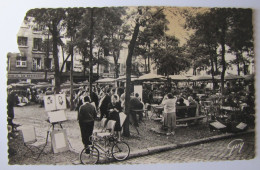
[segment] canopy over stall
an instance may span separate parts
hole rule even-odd
[[[244,75],[243,78],[247,81],[254,80],[255,76],[255,74],[250,74],[248,75]]]
[[[164,79],[165,77],[164,76],[150,73],[148,74],[143,75],[136,79],[137,81],[140,80],[147,80],[160,79]]]
[[[77,84],[81,86],[89,85],[89,81],[87,80],[84,81],[80,82]]]
[[[244,77],[237,75],[229,74],[225,76],[224,79],[227,80],[231,80],[244,79]],[[221,80],[221,76],[219,75],[215,77],[217,80]]]
[[[65,83],[61,84],[61,88],[66,89],[66,88],[70,88],[71,84],[70,81],[66,81]],[[80,86],[80,84],[73,83],[74,88],[76,88]]]
[[[47,82],[38,82],[37,85],[36,85],[31,88],[39,89],[44,88],[48,88],[53,87],[53,85]]]
[[[115,80],[117,81],[121,81],[126,80],[126,75],[122,76],[120,76]],[[131,78],[137,78],[137,76],[133,75],[131,75]]]
[[[35,86],[35,84],[24,81],[20,81],[22,82],[14,83],[11,84],[7,87],[12,88],[29,88]]]
[[[193,76],[189,78],[193,81],[207,81],[212,80],[212,76],[210,75],[199,75],[197,76]]]
[[[115,81],[116,81],[116,79],[110,78],[103,78],[105,79],[100,79],[95,82],[98,83],[111,83]]]
[[[191,79],[186,76],[182,75],[171,75],[169,76],[171,80],[178,81],[185,81],[186,79],[186,81]]]

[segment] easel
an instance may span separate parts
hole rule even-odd
[[[64,109],[66,109],[66,100],[65,95],[57,94],[59,95],[51,95],[45,96],[44,100],[46,104],[45,107],[45,111],[47,111],[48,116],[48,120],[46,120],[50,125],[48,130],[47,131],[46,142],[44,146],[44,148],[46,147],[48,142],[49,134],[52,136],[52,134],[50,133],[55,131],[55,125],[59,125],[62,130],[63,130],[63,128],[62,123],[66,121],[68,121],[67,120]],[[54,153],[59,151],[63,149],[58,148],[54,148],[56,145],[55,141],[56,142],[57,142],[53,137],[51,142],[53,146],[54,143],[53,149]],[[67,149],[68,147],[66,142],[65,140],[66,146]],[[60,142],[60,138],[56,140],[59,140],[57,141]],[[53,101],[51,102],[50,103],[50,98]],[[66,137],[64,140],[67,139]],[[56,136],[58,136],[57,134]],[[55,135],[54,136],[55,138]]]

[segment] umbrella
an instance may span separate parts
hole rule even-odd
[[[229,74],[225,76],[224,79],[226,80],[230,80],[243,79],[244,77],[237,75]],[[216,79],[221,80],[221,76],[219,74],[217,77],[216,75]]]
[[[171,80],[178,80],[176,81],[185,80],[189,80],[189,78],[183,75],[170,75],[169,78],[170,76]]]
[[[40,82],[38,83],[36,83],[38,84],[32,87],[34,88],[46,88],[53,87],[53,85],[47,82]]]
[[[194,76],[190,78],[191,80],[196,81],[203,81],[212,80],[212,76],[210,75],[197,75],[199,76]]]
[[[88,80],[84,80],[86,81],[80,82],[79,81],[78,85],[89,85],[89,84]]]
[[[121,80],[126,80],[126,75],[122,76],[119,76],[116,80],[116,81]],[[131,78],[136,78],[138,76],[132,75],[131,74]]]
[[[95,82],[99,83],[110,83],[115,81],[117,79],[109,78],[103,78],[105,79],[100,79]]]
[[[255,76],[254,74],[248,74],[250,75],[245,75],[242,77],[246,80],[254,80]]]
[[[28,88],[33,86],[36,84],[25,82],[26,81],[21,81],[21,82],[10,84],[12,87],[17,87]]]
[[[160,79],[164,78],[164,76],[150,73],[148,74],[146,74],[141,76],[136,80],[149,80],[156,79]]]
[[[61,88],[69,88],[71,86],[70,81],[66,81],[65,83],[61,84]],[[73,82],[73,86],[75,87],[79,87],[80,85]]]

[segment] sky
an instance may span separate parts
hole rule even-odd
[[[255,37],[256,60],[257,64],[257,72],[259,72],[259,68],[258,55],[260,52],[259,44],[260,40],[259,32],[260,28],[260,5],[259,0],[185,0],[132,0],[0,0],[0,21],[1,25],[0,30],[1,43],[0,52],[1,60],[0,65],[1,85],[0,92],[1,96],[0,103],[1,112],[0,117],[0,169],[15,169],[19,168],[20,170],[25,169],[35,169],[36,167],[28,166],[7,166],[7,156],[6,152],[7,148],[6,143],[7,142],[6,135],[6,84],[7,80],[6,73],[6,56],[8,52],[18,52],[17,41],[16,35],[26,13],[29,9],[47,7],[51,8],[55,7],[72,7],[115,6],[171,6],[188,7],[186,6],[201,7],[233,7],[254,8],[254,19],[255,23],[254,27]],[[163,169],[198,169],[202,170],[226,168],[227,169],[244,169],[248,168],[252,169],[256,169],[260,167],[259,155],[255,160],[245,161],[220,162],[206,163],[173,164],[174,166],[170,164],[166,165],[160,165],[132,166],[124,167],[124,169],[158,169],[163,167]],[[86,167],[78,166],[73,166],[73,169],[86,169]],[[105,169],[121,169],[121,166],[112,167],[110,166]],[[59,169],[62,167],[48,166],[48,169]],[[185,37],[185,33],[179,33],[178,36]],[[46,169],[45,166],[37,167],[37,169]],[[71,169],[70,165],[62,168],[65,169]],[[257,147],[258,156],[260,152],[260,147]],[[260,122],[259,115],[256,122]],[[259,124],[257,127],[257,131],[259,134]],[[257,88],[257,97],[260,91]],[[257,78],[257,86],[259,85],[259,81]],[[259,106],[257,106],[258,113],[260,109]],[[98,169],[102,169],[101,165]],[[180,19],[179,22],[183,22]]]

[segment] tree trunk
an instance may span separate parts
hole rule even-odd
[[[240,75],[240,71],[239,60],[239,54],[236,54],[236,58],[237,70],[237,74]]]
[[[145,56],[144,60],[145,58],[145,72],[147,75],[147,67],[146,58],[148,57]]]
[[[93,70],[92,66],[93,50],[93,43],[92,45],[93,41],[94,31],[93,29],[94,25],[94,17],[93,19],[94,8],[91,8],[90,24],[90,50],[89,65],[90,72],[89,75],[89,95],[92,96],[91,94],[92,92],[92,84]]]
[[[73,46],[74,45],[70,44],[70,51],[71,57],[70,72],[70,110],[73,110],[73,106],[74,108],[73,103],[73,60],[74,60],[73,58],[74,54],[73,50]],[[73,40],[73,38],[71,38],[71,43]]]
[[[247,67],[245,61],[243,59],[243,64],[244,70],[243,68],[244,74],[245,75],[247,75]]]
[[[211,64],[211,72],[213,85],[213,89],[215,89],[215,85],[214,72],[214,63],[212,58],[212,56],[210,60]]]
[[[226,28],[224,23],[222,30],[221,41],[221,61],[222,65],[221,80],[221,92],[223,96],[224,90],[224,79],[226,68],[225,53],[226,52],[225,49],[225,40],[226,32],[225,34]]]
[[[54,75],[55,81],[55,92],[58,93],[60,92],[60,75],[59,66],[58,49],[58,32],[57,27],[53,21],[52,25],[52,29],[53,45],[53,54],[55,70],[54,69],[55,73]]]
[[[214,57],[215,71],[215,75],[218,75],[219,73],[218,67],[218,63],[217,56],[218,56],[216,52],[217,49],[215,47],[214,53]]]
[[[127,116],[126,120],[125,121],[123,131],[123,135],[127,137],[130,136],[129,125],[129,124],[130,104],[129,106],[130,98],[130,92],[131,74],[132,58],[135,46],[136,41],[139,31],[140,24],[138,23],[136,23],[134,30],[134,32],[132,36],[132,38],[128,47],[128,54],[126,62],[126,81],[125,104],[125,112]]]
[[[49,32],[48,34],[47,45],[46,54],[45,67],[45,81],[47,81],[47,73],[50,66],[49,65]]]
[[[85,59],[86,61],[86,55],[83,55],[83,76],[85,80],[86,78],[86,64]],[[86,46],[86,48],[87,48],[87,47]]]
[[[148,48],[148,72],[149,74],[151,70],[150,69],[150,43],[149,41]]]
[[[99,79],[99,61],[100,53],[101,49],[99,48],[98,52],[98,56],[97,69],[97,75]]]

